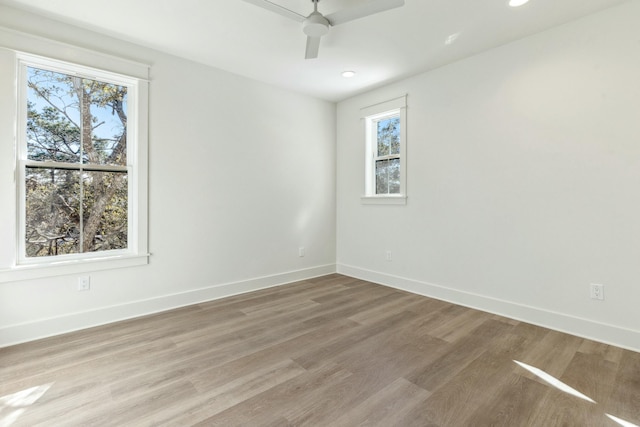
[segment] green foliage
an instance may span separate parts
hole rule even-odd
[[[78,241],[80,233],[78,228],[79,224],[79,184],[77,171],[47,169],[27,168],[26,175],[26,248],[27,256],[41,256],[74,253],[79,251]]]

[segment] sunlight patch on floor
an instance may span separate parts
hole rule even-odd
[[[29,406],[33,404],[45,394],[53,384],[52,383],[42,385],[33,387],[11,394],[0,397],[0,427],[7,427],[13,424],[27,408]]]
[[[616,417],[609,414],[604,414],[610,419],[624,427],[640,427],[637,425],[632,423],[621,419]]]
[[[514,360],[514,362],[526,370],[532,373],[541,379],[558,389],[564,392],[595,404],[596,402],[592,399],[559,380],[551,375],[537,368],[521,362]]]
[[[564,392],[592,403],[597,404],[594,400],[576,390],[549,374],[537,368],[519,361],[512,360],[518,365],[530,372],[551,385]],[[637,425],[614,416],[609,414],[605,414],[608,418],[624,427],[640,427]]]

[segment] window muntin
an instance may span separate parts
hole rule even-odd
[[[20,62],[23,123],[19,149],[19,170],[21,175],[18,201],[20,208],[18,246],[19,260],[24,263],[63,259],[72,259],[132,253],[132,243],[135,232],[131,218],[133,192],[131,175],[135,172],[135,165],[131,160],[135,139],[128,123],[135,123],[136,80],[97,70],[90,70],[100,77],[87,76],[87,68],[44,59],[40,62],[31,58]]]

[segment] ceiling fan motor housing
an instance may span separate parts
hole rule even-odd
[[[303,23],[303,30],[306,35],[310,37],[320,37],[328,33],[330,24],[328,20],[318,12],[314,12],[307,17]]]

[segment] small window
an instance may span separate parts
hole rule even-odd
[[[405,97],[396,99],[362,109],[365,126],[366,150],[365,181],[365,195],[362,200],[366,203],[406,203],[406,104]]]
[[[373,162],[375,170],[375,195],[383,195],[400,194],[400,164],[401,160],[400,143],[400,117],[398,111],[372,120],[373,132],[375,132],[374,140],[375,150]]]
[[[18,260],[24,264],[136,254],[138,222],[136,216],[138,191],[134,184],[138,174],[136,154],[137,141],[135,129],[137,121],[137,79],[116,74],[37,57],[20,57],[21,129],[19,134],[18,227]]]

